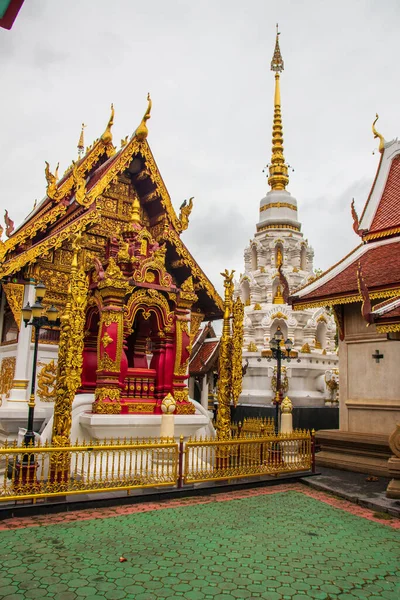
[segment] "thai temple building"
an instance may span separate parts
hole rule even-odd
[[[140,435],[159,435],[159,428],[150,428],[151,419],[161,420],[161,402],[169,392],[175,397],[177,423],[183,422],[192,434],[209,423],[208,413],[188,396],[189,359],[192,344],[202,321],[222,318],[222,299],[181,240],[181,234],[188,226],[193,200],[182,202],[180,213],[176,213],[147,141],[147,122],[150,117],[151,101],[148,96],[148,108],[139,126],[130,138],[126,137],[117,151],[113,143],[112,131],[114,108],[104,133],[85,152],[82,132],[78,145],[79,155],[62,177],[46,163],[47,194],[17,228],[6,210],[6,239],[0,242],[1,305],[0,312],[0,382],[1,388],[0,439],[14,439],[20,427],[26,427],[29,403],[35,403],[35,432],[41,431],[54,414],[54,439],[57,419],[65,419],[67,400],[56,409],[55,376],[63,377],[63,390],[77,391],[72,413],[72,435],[82,437],[82,421],[90,438],[139,435],[133,429],[147,419],[148,429],[140,431]],[[69,320],[69,328],[64,340],[60,339],[60,327],[41,327],[39,337],[35,395],[31,395],[34,329],[23,325],[22,310],[28,302],[34,306],[38,283],[46,287],[42,304],[45,310],[55,306],[63,323]],[[69,432],[71,425],[64,423],[60,430]]]
[[[270,404],[276,393],[276,368],[272,362],[268,362],[271,356],[269,342],[279,327],[285,339],[290,338],[293,344],[292,360],[283,367],[283,386],[295,406],[322,406],[336,402],[337,370],[338,359],[335,346],[336,329],[334,319],[323,306],[294,312],[288,304],[288,295],[316,277],[313,268],[313,249],[303,235],[298,217],[297,202],[287,189],[289,182],[289,169],[284,157],[280,86],[280,75],[284,68],[277,32],[275,49],[270,69],[275,73],[275,88],[271,162],[268,166],[270,190],[260,202],[259,217],[254,237],[244,252],[244,272],[236,283],[235,294],[240,297],[245,305],[244,340],[244,359],[249,362],[239,403],[250,405],[263,405]]]
[[[355,249],[312,282],[295,292],[292,298],[295,311],[314,310],[330,304],[336,316],[339,336],[340,398],[340,429],[318,432],[318,441],[322,449],[317,458],[318,464],[373,474],[400,478],[400,373],[399,369],[400,347],[400,143],[397,139],[386,142],[381,134],[376,131],[376,119],[372,128],[375,138],[379,139],[380,158],[373,184],[359,218],[352,203],[353,228],[359,242]],[[400,498],[400,481],[397,481],[396,492],[388,490],[392,497]]]

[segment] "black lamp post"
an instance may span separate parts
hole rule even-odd
[[[275,400],[275,406],[276,410],[275,419],[275,433],[279,434],[279,427],[278,423],[279,417],[279,407],[282,401],[281,380],[281,361],[286,359],[290,363],[290,353],[293,344],[291,340],[287,339],[284,343],[284,349],[282,349],[281,343],[284,338],[284,336],[279,326],[270,342],[270,347],[272,352],[272,356],[277,362],[277,390]]]
[[[41,304],[46,292],[46,286],[40,281],[35,287],[35,302],[32,306],[28,303],[22,310],[25,327],[31,325],[35,331],[35,335],[33,361],[33,365],[30,398],[28,404],[29,408],[27,430],[24,437],[24,446],[34,445],[34,435],[33,428],[34,418],[35,396],[36,372],[39,337],[40,329],[45,326],[50,327],[58,326],[60,322],[58,318],[58,310],[53,305],[45,311],[45,307]],[[27,454],[22,461],[25,462],[28,460]]]

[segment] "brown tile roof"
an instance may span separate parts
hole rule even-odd
[[[191,375],[197,374],[204,373],[208,372],[211,367],[213,363],[213,359],[217,358],[217,351],[219,344],[219,340],[206,340],[201,347],[190,363],[189,370]]]
[[[398,155],[393,160],[389,172],[385,187],[372,223],[367,233],[370,234],[381,230],[394,228],[400,226],[400,156]]]
[[[358,262],[360,262],[364,279],[367,286],[370,291],[377,288],[392,288],[400,285],[400,239],[398,241],[369,248],[358,260],[356,259],[342,271],[328,281],[309,293],[300,297],[294,298],[294,304],[302,303],[310,301],[314,299],[321,298],[328,300],[333,297],[345,295],[358,294],[357,272]]]

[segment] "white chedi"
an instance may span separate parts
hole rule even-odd
[[[313,266],[314,251],[301,232],[301,225],[297,218],[297,202],[287,191],[282,202],[282,192],[270,191],[260,204],[260,219],[256,227],[256,234],[244,252],[245,271],[235,283],[235,297],[240,296],[245,306],[243,355],[249,362],[239,403],[251,405],[268,405],[274,398],[273,383],[275,361],[262,356],[270,348],[269,343],[279,326],[285,339],[290,338],[297,356],[289,362],[284,361],[287,371],[290,398],[295,406],[321,406],[330,401],[331,393],[325,382],[325,372],[338,366],[335,342],[336,327],[333,316],[324,307],[295,311],[284,302],[282,285],[278,269],[282,271],[292,292],[316,277]]]

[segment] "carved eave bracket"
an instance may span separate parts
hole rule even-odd
[[[24,298],[24,284],[6,283],[8,284],[2,284],[3,289],[5,293],[7,301],[10,307],[16,323],[19,331],[20,330],[22,311],[23,304]]]
[[[368,327],[373,321],[373,318],[371,302],[369,292],[363,277],[362,270],[360,262],[359,261],[357,272],[357,279],[359,292],[362,298],[361,313],[363,318],[366,322]]]

